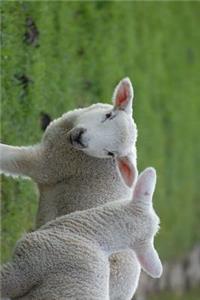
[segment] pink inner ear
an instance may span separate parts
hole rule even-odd
[[[122,106],[124,102],[126,102],[128,100],[129,94],[129,89],[128,85],[124,83],[119,89],[116,96],[116,105],[118,106]]]
[[[135,174],[133,173],[133,169],[130,167],[128,163],[127,163],[123,160],[118,160],[118,164],[120,172],[126,184],[130,187],[132,186],[134,180]]]

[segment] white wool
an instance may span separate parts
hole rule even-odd
[[[0,168],[3,173],[19,176],[29,177],[36,182],[39,190],[39,206],[37,216],[37,227],[38,227],[55,218],[75,211],[88,209],[117,199],[130,198],[131,194],[130,188],[124,184],[116,167],[116,158],[108,157],[108,151],[118,156],[125,156],[136,165],[136,150],[135,146],[137,135],[137,131],[136,126],[132,118],[132,111],[133,89],[129,79],[125,78],[119,83],[114,92],[113,101],[113,105],[103,104],[94,104],[87,108],[74,110],[65,114],[60,118],[50,123],[40,143],[36,146],[24,147],[15,147],[7,145],[0,145]],[[137,259],[132,251],[127,251],[123,254],[113,254],[110,258],[111,266],[110,289],[110,295],[111,299],[115,299],[115,293],[122,294],[122,300],[130,299],[130,293],[134,294],[135,287],[133,277],[137,283],[137,280],[140,268]],[[77,144],[76,139],[80,132],[83,145]],[[135,262],[135,264],[129,264],[123,265],[125,260]]]
[[[153,239],[159,227],[159,219],[153,210],[152,201],[152,197],[156,181],[155,172],[152,168],[148,168],[140,176],[136,184],[136,189],[131,200],[124,200],[110,202],[101,206],[83,211],[76,212],[60,217],[55,220],[48,223],[36,231],[25,235],[17,244],[14,253],[12,261],[3,266],[1,272],[2,288],[1,292],[3,297],[9,297],[23,300],[76,299],[109,300],[109,267],[108,258],[110,254],[123,250],[127,252],[131,249],[135,251],[136,255],[145,271],[149,273],[152,277],[160,277],[162,272],[162,266],[157,253],[153,246]],[[136,290],[140,269],[138,269],[135,275],[137,280],[134,287]],[[127,294],[127,288],[123,287],[118,299],[123,299],[123,288]],[[122,255],[122,260],[127,263],[126,256]],[[128,263],[135,263],[134,259]],[[138,186],[140,190],[136,190]]]

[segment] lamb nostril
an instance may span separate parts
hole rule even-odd
[[[79,143],[81,142],[81,139],[83,134],[86,130],[85,129],[81,129],[77,134],[76,136],[75,134],[74,141],[75,141]]]
[[[72,145],[77,146],[79,147],[77,148],[86,148],[87,146],[82,140],[83,133],[87,131],[86,129],[82,128],[77,128],[73,130],[70,136],[70,141]]]

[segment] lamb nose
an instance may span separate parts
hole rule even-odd
[[[84,129],[80,129],[76,134],[74,137],[74,141],[78,143],[82,142],[81,141],[82,135],[85,131]]]

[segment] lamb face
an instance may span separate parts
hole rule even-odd
[[[75,148],[83,150],[87,154],[92,156],[101,158],[118,155],[125,156],[131,152],[135,143],[136,139],[136,127],[132,120],[132,117],[123,110],[116,110],[115,107],[110,106],[108,107],[103,105],[101,106],[95,106],[91,109],[82,113],[77,119],[75,126],[70,132],[70,137],[71,143]]]
[[[56,140],[60,135],[60,143],[64,145],[64,143],[69,144],[76,149],[81,150],[88,155],[99,158],[105,158],[111,156],[125,156],[132,152],[136,141],[137,133],[136,126],[132,118],[132,110],[133,90],[132,85],[129,79],[125,78],[117,86],[113,96],[113,105],[103,104],[96,104],[84,109],[79,109],[69,113],[58,119],[58,122],[53,122],[47,130],[45,137],[47,139],[51,138],[53,143],[53,136],[56,135]]]
[[[113,98],[113,106],[109,105],[94,105],[87,110],[83,111],[76,119],[75,126],[70,133],[70,140],[72,145],[76,148],[82,150],[89,155],[101,158],[118,155],[119,156],[125,156],[131,152],[136,140],[137,133],[136,126],[132,118],[132,111],[133,89],[129,79],[125,77],[116,88]]]

